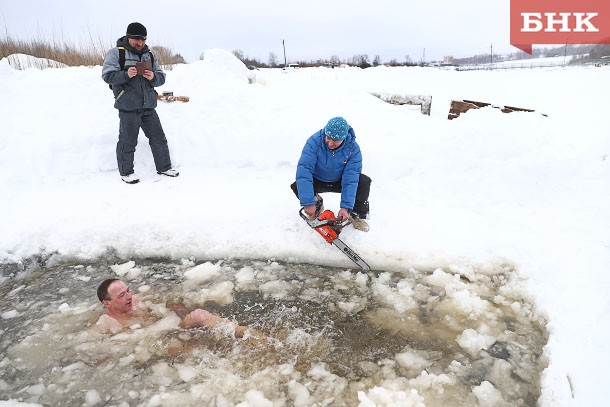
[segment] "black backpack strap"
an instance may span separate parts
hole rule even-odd
[[[121,72],[123,70],[124,70],[126,56],[125,58],[125,48],[121,46],[118,46],[117,48],[119,52],[119,64]]]
[[[124,68],[125,64],[125,48],[121,46],[118,46],[117,48],[119,52],[119,64],[121,72]],[[109,88],[112,89],[112,85],[109,85]]]

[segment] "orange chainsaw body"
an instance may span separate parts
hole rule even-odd
[[[338,237],[338,232],[334,230],[331,226],[327,225],[314,228],[330,245],[334,239]],[[320,214],[317,219],[320,220],[324,220],[335,219],[335,216],[333,212],[329,210],[326,210]]]

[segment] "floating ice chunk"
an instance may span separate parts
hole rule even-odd
[[[84,282],[89,282],[91,280],[91,276],[78,276],[76,277],[79,281],[80,280]]]
[[[447,267],[454,273],[460,275],[466,278],[470,281],[472,282],[476,280],[476,274],[472,265],[459,265],[451,264]]]
[[[60,313],[65,313],[71,311],[70,305],[66,303],[62,303],[58,308],[58,311],[62,312]]]
[[[413,374],[420,372],[430,366],[433,362],[429,360],[425,357],[417,352],[408,350],[408,351],[403,352],[396,355],[395,358],[399,366],[403,367]]]
[[[266,296],[264,297],[270,296],[275,299],[282,299],[288,297],[292,291],[296,289],[295,285],[289,282],[275,280],[277,281],[270,281],[260,285],[259,290]]]
[[[129,332],[124,332],[114,335],[111,340],[121,341],[119,340],[127,340],[146,337],[153,334],[162,332],[178,328],[180,321],[180,317],[174,313],[170,313],[161,319],[157,321],[153,324],[147,327],[139,329]]]
[[[20,286],[12,290],[6,295],[11,296],[12,296],[22,290],[27,286],[25,285],[20,285]]]
[[[354,313],[354,310],[359,311],[360,309],[359,304],[356,302],[348,302],[341,301],[337,302],[337,307],[342,310],[348,313]]]
[[[116,274],[121,277],[125,276],[129,271],[135,267],[135,261],[128,261],[128,262],[118,265],[114,265],[110,266],[111,270]]]
[[[186,266],[191,267],[195,265],[193,259],[189,259],[183,258],[180,261],[180,263],[184,266]]]
[[[236,405],[236,407],[272,407],[274,406],[273,402],[267,399],[261,391],[253,389],[250,389],[244,396],[244,401]]]
[[[360,402],[358,407],[375,407],[379,406],[390,407],[425,407],[424,398],[419,395],[416,389],[411,389],[410,391],[390,390],[377,386],[368,390],[368,392],[358,391],[358,398]]]
[[[11,311],[7,311],[1,314],[2,319],[11,319],[17,317],[19,314],[17,310],[9,310]]]
[[[490,382],[495,383],[509,383],[512,381],[511,377],[513,373],[513,368],[511,364],[506,360],[494,358],[493,364],[486,377]]]
[[[502,397],[501,392],[494,387],[491,383],[487,381],[483,381],[479,386],[473,388],[473,393],[477,398],[479,402],[479,407],[496,407],[505,406],[506,403]]]
[[[373,292],[377,301],[384,305],[393,307],[398,313],[403,313],[418,306],[413,296],[413,292],[411,283],[405,280],[401,281],[393,288],[388,285],[390,283],[384,278],[379,278],[372,286]]]
[[[147,300],[146,306],[156,315],[161,316],[159,317],[166,315],[169,311],[165,304],[161,303],[154,303],[150,302],[150,304]]]
[[[235,274],[236,281],[239,283],[243,283],[242,284],[247,282],[254,281],[255,276],[253,267],[248,266],[246,266],[242,268]]]
[[[355,279],[356,284],[357,284],[362,288],[366,288],[369,278],[367,274],[359,272],[358,272]]]
[[[96,390],[92,389],[86,392],[85,397],[85,402],[86,406],[94,406],[98,404],[102,401],[100,396],[98,392]]]
[[[477,356],[480,350],[489,348],[497,340],[494,336],[489,335],[480,333],[473,329],[465,329],[456,339],[461,348],[462,348],[466,351],[473,356]]]
[[[518,314],[521,313],[521,308],[522,308],[520,303],[515,301],[516,302],[511,303],[511,308],[514,312]]]
[[[307,373],[308,376],[311,377],[316,380],[322,380],[331,377],[336,377],[335,375],[328,371],[327,367],[325,363],[316,363]]]
[[[441,287],[445,287],[456,283],[460,283],[459,275],[455,274],[451,274],[447,273],[441,269],[436,269],[431,275],[425,278],[426,282],[431,285]]]
[[[200,290],[197,302],[202,304],[208,301],[214,301],[221,305],[225,305],[230,304],[233,300],[233,293],[234,285],[231,281],[226,281],[215,285],[208,289],[204,289]]]
[[[135,360],[135,355],[133,354],[131,354],[129,355],[119,359],[119,360],[118,366],[125,367],[123,366],[127,366],[130,364]]]
[[[72,364],[71,364],[62,368],[62,372],[68,372],[80,369],[86,366],[85,365],[83,362],[77,362]]]
[[[178,364],[180,365],[175,365],[175,367],[178,373],[178,375],[183,382],[189,382],[193,379],[198,375],[198,373],[197,369],[191,366],[183,365]]]
[[[138,287],[138,292],[143,293],[149,292],[151,288],[149,285],[143,285]]]
[[[34,396],[41,396],[45,393],[45,388],[44,384],[40,383],[36,385],[29,386],[26,388],[26,392]]]
[[[426,390],[431,389],[435,391],[439,394],[443,394],[444,390],[443,385],[451,385],[455,384],[455,380],[445,374],[433,374],[426,371],[422,371],[420,375],[413,379],[409,380],[409,385],[416,388],[420,390]]]
[[[175,372],[173,368],[169,366],[168,362],[160,362],[152,366],[153,376],[158,379],[160,383],[164,383],[165,384],[170,385],[175,375],[174,372]]]
[[[288,364],[283,364],[279,366],[278,371],[279,374],[287,376],[293,373],[294,371],[294,366],[290,364],[286,363]]]
[[[456,311],[458,310],[472,319],[476,319],[490,308],[491,304],[487,301],[479,297],[477,294],[466,289],[461,289],[453,291],[448,290],[448,295],[452,300],[456,307]]]
[[[310,399],[310,394],[308,389],[302,384],[292,379],[288,384],[288,391],[289,395],[293,401],[293,405],[296,407],[308,407],[314,404]]]
[[[205,262],[205,263],[198,265],[187,271],[184,274],[185,277],[190,280],[203,282],[211,279],[219,274],[222,268],[219,264],[214,264],[210,262]]]
[[[162,404],[162,400],[161,395],[157,394],[155,394],[150,398],[148,403],[147,406],[152,407],[160,406]]]
[[[10,399],[8,400],[1,400],[0,403],[0,407],[44,407],[40,404],[24,402],[21,402],[17,400]],[[6,59],[5,57],[4,59],[0,60],[0,64],[1,66],[3,60],[7,60]]]

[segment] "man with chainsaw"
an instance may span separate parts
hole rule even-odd
[[[139,183],[139,179],[134,172],[134,157],[140,127],[148,139],[153,156],[157,173],[171,177],[179,176],[179,172],[172,168],[168,146],[166,137],[155,109],[157,105],[157,93],[154,88],[163,85],[166,79],[165,74],[146,44],[147,31],[144,25],[135,22],[128,25],[126,35],[117,40],[117,46],[109,51],[105,58],[102,73],[103,80],[111,86],[115,100],[114,107],[119,110],[120,125],[119,132],[119,138],[116,149],[118,168],[122,180],[129,184]]]
[[[328,121],[325,127],[313,134],[306,142],[297,166],[296,181],[290,187],[298,198],[305,214],[311,218],[318,217],[323,210],[323,200],[319,193],[330,192],[341,193],[340,209],[337,215],[344,221],[351,220],[354,227],[362,231],[368,231],[369,227],[366,221],[369,211],[369,204],[368,200],[370,189],[371,179],[362,173],[362,156],[359,146],[355,140],[355,132],[343,117],[334,117]]]

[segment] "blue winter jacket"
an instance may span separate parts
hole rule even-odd
[[[317,132],[308,139],[304,147],[297,166],[296,179],[300,203],[303,207],[314,203],[313,178],[323,182],[335,182],[341,180],[342,186],[340,208],[353,209],[360,175],[362,168],[362,158],[360,149],[355,139],[355,131],[350,126],[348,136],[340,146],[334,150],[329,149],[325,142],[324,128]]]
[[[127,37],[122,37],[117,40],[117,47],[125,47],[125,64],[122,71],[119,62],[119,52],[118,48],[111,49],[106,55],[102,71],[102,77],[105,82],[111,85],[115,100],[114,107],[120,110],[125,110],[129,111],[141,109],[154,109],[157,105],[157,93],[153,87],[161,86],[165,83],[166,77],[156,58],[154,58],[153,66],[154,78],[150,81],[140,75],[129,78],[127,74],[128,68],[135,66],[137,61],[143,61],[152,59],[147,45],[140,52],[129,46]]]

